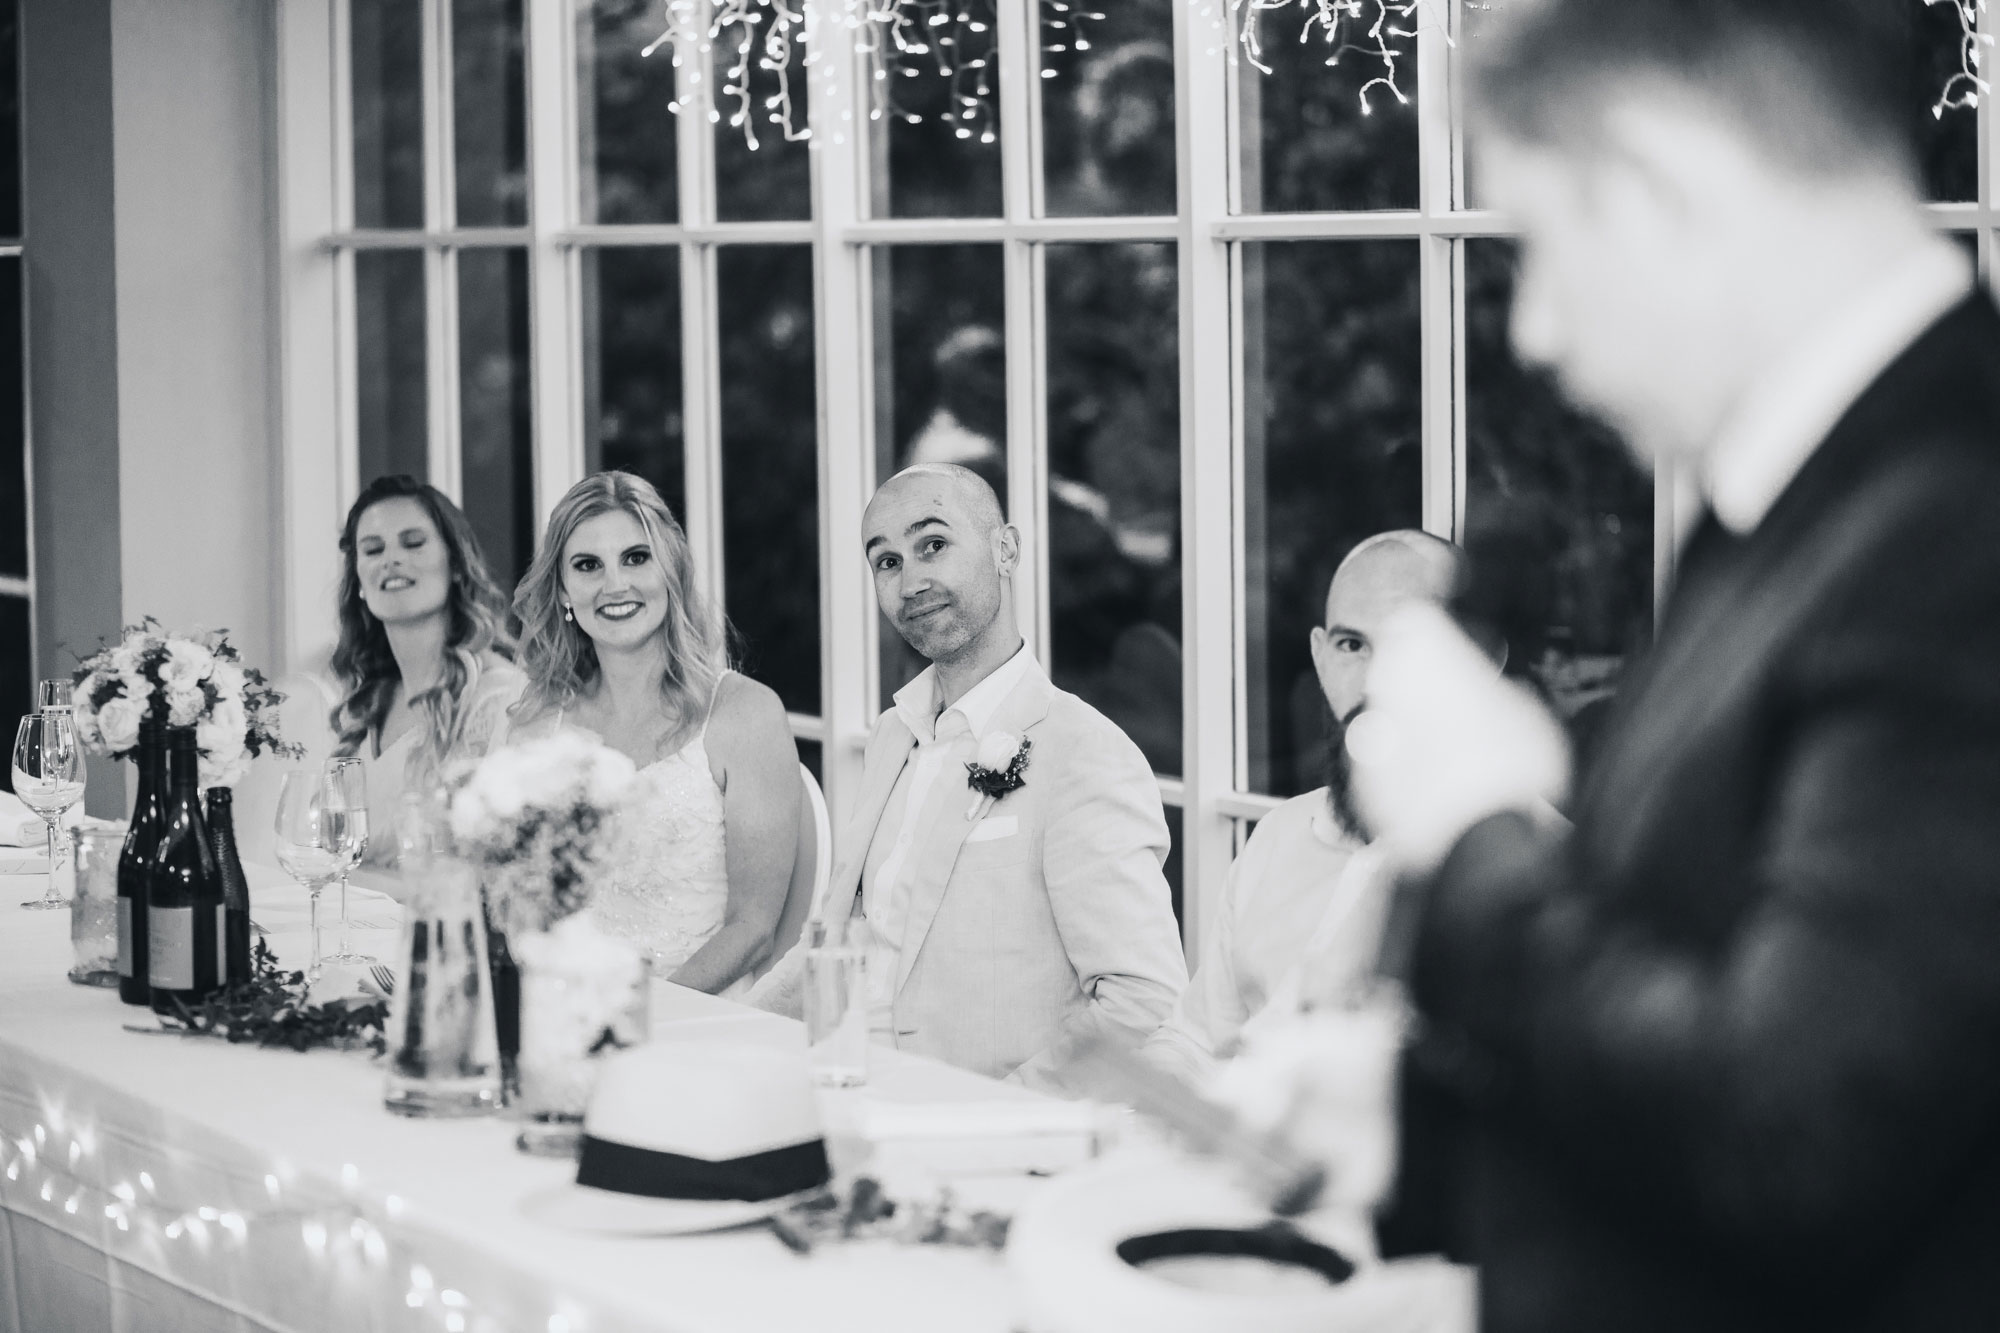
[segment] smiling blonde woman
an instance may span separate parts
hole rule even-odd
[[[515,593],[528,683],[507,735],[519,738],[570,728],[590,733],[631,758],[641,769],[623,816],[610,875],[594,894],[591,911],[606,928],[640,945],[659,973],[681,984],[716,994],[740,983],[768,956],[790,884],[798,835],[801,790],[797,757],[782,705],[772,690],[729,669],[724,622],[700,593],[684,531],[653,487],[633,474],[612,470],[583,479],[556,503],[540,551]]]

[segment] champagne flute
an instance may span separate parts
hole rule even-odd
[[[324,961],[347,964],[365,964],[375,962],[375,957],[353,951],[349,940],[348,874],[362,859],[367,849],[369,836],[365,770],[359,757],[340,757],[327,760],[326,767],[328,787],[344,811],[345,836],[342,843],[348,856],[339,873],[340,913],[336,952]]]
[[[61,835],[60,824],[64,812],[84,796],[84,775],[72,719],[66,708],[23,717],[19,722],[12,758],[12,780],[15,794],[41,817],[46,825],[49,866],[48,885],[44,897],[21,904],[30,910],[47,910],[68,906],[58,887],[58,877],[68,858],[67,840]]]
[[[311,948],[307,979],[315,982],[322,972],[319,895],[327,883],[342,873],[347,861],[346,812],[324,769],[293,768],[283,775],[274,825],[274,853],[280,865],[309,893]]]

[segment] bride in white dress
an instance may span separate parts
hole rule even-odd
[[[592,475],[572,488],[553,509],[544,543],[516,592],[514,607],[522,622],[521,660],[530,680],[508,732],[516,739],[566,727],[586,731],[630,757],[641,770],[619,818],[611,874],[596,887],[590,909],[602,925],[646,950],[658,975],[713,994],[737,988],[769,954],[793,868],[801,796],[796,753],[781,702],[770,689],[728,669],[722,623],[699,593],[684,532],[649,482],[614,470]]]

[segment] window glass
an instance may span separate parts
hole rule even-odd
[[[1978,112],[1970,107],[1945,109],[1940,116],[1932,113],[1950,80],[1961,72],[1964,37],[1955,2],[1906,6],[1916,27],[1917,103],[1912,109],[1927,196],[1936,201],[1969,201],[1978,199]]]
[[[778,52],[769,48],[771,24],[732,27],[718,41],[714,58],[720,120],[714,127],[717,219],[725,221],[805,220],[811,217],[809,144],[804,138],[787,139],[781,109],[769,103],[781,93],[777,74],[762,63],[776,60]],[[795,27],[786,60],[794,133],[803,133],[807,126],[807,53]],[[751,36],[749,54],[740,51],[745,32]],[[754,133],[756,148],[750,147],[745,128]],[[745,88],[741,95],[726,92],[732,86]]]
[[[738,633],[744,672],[774,688],[790,711],[814,716],[821,712],[819,598],[818,473],[813,251],[811,245],[725,246],[718,253],[726,608]]]
[[[1323,622],[1325,596],[1337,564],[1358,541],[1381,531],[1420,526],[1422,491],[1419,242],[1398,240],[1248,243],[1242,247],[1244,322],[1244,571],[1248,786],[1258,792],[1287,797],[1320,786],[1326,755],[1326,709],[1308,651],[1310,630]]]
[[[528,267],[526,250],[518,248],[461,250],[458,257],[461,490],[464,510],[478,535],[492,573],[509,589],[525,571],[534,549],[533,440],[529,374]]]
[[[1515,277],[1516,243],[1505,239],[1466,240],[1466,406],[1468,442],[1465,546],[1473,559],[1478,612],[1508,640],[1508,672],[1542,692],[1587,746],[1630,652],[1650,640],[1653,598],[1654,484],[1610,429],[1581,415],[1563,402],[1549,376],[1520,366],[1509,346],[1507,324]]]
[[[515,226],[527,223],[526,115],[522,0],[451,0],[453,87],[452,91],[457,223],[462,226]]]
[[[1007,433],[1003,253],[999,244],[883,246],[873,251],[876,381],[875,386],[876,470],[878,481],[915,462],[950,462],[971,468],[992,484],[1005,510]],[[888,707],[895,692],[926,665],[885,619],[878,622],[878,663],[883,707]]]
[[[356,318],[357,424],[360,485],[386,474],[406,473],[420,479],[427,478],[428,402],[425,368],[427,328],[424,254],[415,250],[363,250],[353,255]]]
[[[18,256],[0,257],[0,576],[26,577],[28,573],[28,496],[26,486],[25,406],[23,384],[22,261]]]
[[[1182,771],[1180,455],[1177,266],[1172,243],[1050,245],[1046,258],[1049,514],[1047,539],[1051,672],[1056,683],[1090,702],[1128,733],[1160,774],[1178,775]]]
[[[1372,52],[1377,43],[1366,34],[1378,13],[1341,16],[1335,40],[1317,22],[1305,29],[1310,6],[1289,6],[1261,17],[1255,26],[1267,75],[1242,60],[1235,69],[1242,123],[1241,208],[1246,212],[1412,209],[1419,207],[1416,38],[1386,32],[1399,25],[1385,14],[1384,43],[1397,54],[1394,83],[1404,100],[1382,82],[1389,66]],[[1422,22],[1432,22],[1430,6],[1424,6]]]
[[[1180,807],[1170,805],[1163,808],[1170,835],[1169,853],[1163,865],[1163,873],[1169,886],[1172,908],[1184,940],[1186,929],[1184,882],[1183,834],[1184,812]],[[1190,971],[1199,960],[1189,959]]]
[[[422,7],[410,0],[350,0],[351,72],[353,118],[354,222],[360,228],[421,228],[424,224],[422,89]]]
[[[889,109],[870,121],[875,137],[873,160],[887,163],[887,170],[874,173],[874,210],[877,216],[998,217],[1002,212],[998,66],[995,0],[963,0],[937,9],[929,17],[945,19],[942,23],[925,22],[923,49],[898,56],[884,65],[882,82],[888,84]]]
[[[20,64],[18,0],[0,0],[0,237],[18,237],[21,232],[20,88]]]
[[[678,220],[677,117],[669,108],[677,96],[671,46],[661,45],[650,55],[644,54],[667,28],[666,9],[655,0],[576,0],[580,215],[585,223],[671,223]]]
[[[1041,80],[1046,212],[1049,216],[1171,214],[1176,210],[1175,88],[1171,0],[1124,0],[1097,13],[1092,5],[1046,0],[1040,5]]]
[[[686,522],[686,493],[682,383],[682,336],[678,249],[670,247],[588,249],[581,255],[585,472],[616,469],[633,472],[654,484],[676,517]]]
[[[30,655],[31,627],[31,605],[27,598],[0,595],[0,726],[11,744],[20,719],[32,707],[34,670]],[[12,766],[11,762],[0,769],[0,790],[12,791]]]

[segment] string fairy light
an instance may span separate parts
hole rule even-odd
[[[1980,18],[1987,8],[1987,0],[1924,0],[1926,7],[1942,3],[1951,5],[1961,24],[1960,70],[1948,79],[1938,101],[1931,107],[1934,118],[1941,120],[1947,110],[1977,108],[1982,95],[1991,87],[1979,72],[1983,66],[1983,49],[1994,45],[1994,37],[1980,32]]]
[[[927,114],[912,108],[906,80],[932,79],[943,83],[942,110],[932,114],[960,140],[997,143],[998,24],[963,0],[663,0],[667,26],[641,55],[667,50],[675,68],[684,71],[681,90],[668,109],[739,129],[752,152],[760,148],[759,125],[791,142],[812,142],[812,132],[793,81],[796,66],[803,83],[833,108],[834,142],[845,142],[841,125],[851,125],[859,108],[871,122],[924,123]],[[1044,53],[1091,50],[1086,24],[1105,17],[1067,0],[1040,0]],[[855,55],[861,84],[860,108],[844,105],[836,61],[849,51]]]
[[[518,1310],[483,1310],[461,1286],[444,1286],[426,1265],[394,1261],[388,1237],[374,1217],[399,1218],[408,1206],[397,1194],[384,1195],[378,1207],[362,1192],[359,1168],[345,1163],[340,1172],[342,1199],[287,1197],[290,1170],[282,1164],[260,1178],[269,1205],[243,1207],[236,1199],[188,1205],[162,1198],[151,1169],[108,1184],[91,1172],[95,1162],[94,1144],[86,1128],[68,1132],[52,1118],[21,1135],[0,1125],[0,1203],[17,1188],[67,1218],[100,1220],[136,1240],[155,1237],[158,1243],[214,1261],[233,1253],[249,1256],[255,1232],[258,1261],[263,1263],[279,1237],[292,1236],[311,1263],[361,1269],[387,1278],[402,1274],[405,1305],[448,1333],[490,1333],[522,1327]],[[588,1333],[589,1320],[574,1302],[560,1298],[541,1326],[549,1333]],[[9,1205],[33,1217],[33,1205]]]

